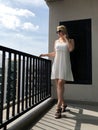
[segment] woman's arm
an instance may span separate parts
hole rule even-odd
[[[55,52],[51,52],[46,54],[41,54],[40,57],[47,57],[45,56],[50,57],[54,57],[55,56]]]
[[[69,50],[70,52],[74,50],[74,45],[75,47],[74,43],[75,45],[74,40],[75,39],[70,39],[65,33],[64,38],[64,40],[67,41]]]
[[[45,56],[50,57],[55,57],[55,41],[54,43],[54,51],[46,54],[41,54],[40,57],[47,57]]]

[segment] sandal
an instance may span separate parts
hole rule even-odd
[[[61,109],[59,108],[60,109],[56,109],[55,118],[57,119],[61,118]]]
[[[62,105],[62,109],[61,107],[62,112],[65,112],[66,110],[67,105]]]

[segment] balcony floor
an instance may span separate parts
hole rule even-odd
[[[68,106],[66,112],[62,113],[62,118],[60,119],[55,119],[54,116],[56,105],[53,106],[43,117],[38,120],[36,124],[28,129],[29,130],[98,130],[98,106],[85,105],[73,104],[68,104]]]

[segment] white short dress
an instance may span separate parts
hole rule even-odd
[[[51,79],[61,79],[67,81],[73,81],[73,79],[74,81],[73,76],[71,68],[70,55],[70,53],[68,48],[68,44],[65,42],[60,43],[58,39],[55,44],[55,50],[56,52],[53,64],[52,66]]]

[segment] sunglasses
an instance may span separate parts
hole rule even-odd
[[[60,30],[56,32],[57,34],[63,31],[61,30]]]

